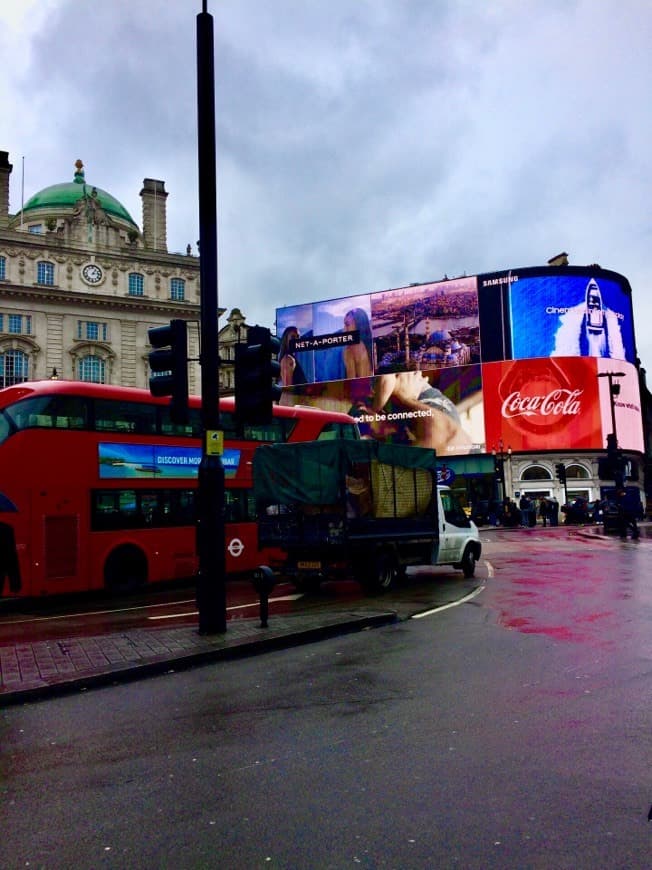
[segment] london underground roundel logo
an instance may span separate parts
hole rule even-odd
[[[241,555],[244,550],[244,545],[242,541],[238,538],[232,538],[227,547],[228,552],[232,557],[237,558]]]

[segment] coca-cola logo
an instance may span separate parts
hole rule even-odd
[[[556,389],[545,394],[539,395],[524,395],[518,390],[511,392],[503,402],[501,410],[503,418],[509,419],[519,417],[548,417],[571,416],[578,415],[581,411],[581,398],[584,390]]]

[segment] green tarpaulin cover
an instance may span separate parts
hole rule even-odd
[[[335,504],[344,498],[343,489],[352,478],[369,480],[378,479],[379,468],[388,467],[395,482],[397,469],[414,469],[436,475],[436,451],[411,446],[384,444],[371,440],[349,441],[348,440],[267,445],[260,446],[254,453],[254,491],[257,501],[269,504],[292,505],[316,505]]]

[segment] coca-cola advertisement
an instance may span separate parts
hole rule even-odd
[[[485,403],[486,449],[490,450],[501,441],[515,451],[540,450],[601,449],[604,445],[597,373],[597,362],[594,358],[545,358],[489,363],[482,366],[484,396],[493,398]]]

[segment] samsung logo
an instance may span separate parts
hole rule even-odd
[[[510,275],[512,274],[496,278],[483,280],[482,287],[497,286],[504,284],[509,284],[518,281],[518,275]]]

